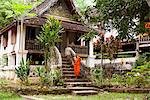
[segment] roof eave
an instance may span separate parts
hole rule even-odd
[[[0,35],[12,28],[14,26],[15,26],[17,21],[15,20],[0,30]]]

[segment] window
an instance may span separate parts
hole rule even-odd
[[[41,29],[42,28],[34,27],[27,26],[26,31],[26,39],[28,40],[32,40],[36,39],[36,35],[40,33]]]
[[[33,65],[43,65],[44,63],[44,58],[43,54],[39,54],[33,53],[32,54],[28,54],[27,57],[30,61],[30,64]]]

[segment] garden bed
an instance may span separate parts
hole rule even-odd
[[[15,86],[11,85],[4,85],[6,86],[1,86],[0,89],[0,91],[12,91],[20,95],[39,95],[54,94],[70,94],[71,92],[71,91],[65,88],[61,87],[47,87],[43,86],[45,87],[35,86],[23,86],[21,87],[17,86],[13,85]]]
[[[111,88],[104,88],[104,91],[112,92],[123,93],[150,93],[150,88],[124,88],[126,87],[118,88],[113,87]]]

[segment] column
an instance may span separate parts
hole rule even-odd
[[[2,65],[2,61],[3,51],[3,35],[1,35],[0,38],[1,38],[0,41],[1,45],[0,43],[0,67]]]
[[[19,51],[20,47],[20,43],[21,39],[19,38],[21,37],[20,34],[21,36],[20,29],[20,25],[17,25],[17,29],[16,40],[15,51]]]
[[[136,44],[136,58],[140,57],[139,56],[139,41],[137,39]]]
[[[28,51],[24,51],[22,52],[16,52],[16,67],[20,66],[20,62],[22,61],[22,57],[24,61],[26,61],[27,57],[27,55]]]
[[[81,40],[81,46],[85,46],[85,42],[83,38]]]
[[[13,64],[12,65],[13,60],[12,62],[13,58],[12,60],[12,54],[11,53],[13,50],[13,45],[11,45],[11,40],[12,30],[9,30],[8,33],[8,42],[7,46],[8,44],[7,49],[8,62],[8,66],[12,66]]]
[[[4,48],[3,45],[3,35],[1,35],[1,49],[0,47],[1,50],[0,55],[3,55]]]
[[[95,56],[93,54],[94,48],[93,44],[93,40],[90,40],[89,43],[89,54],[86,64],[87,62],[87,66],[91,67],[91,68],[95,66],[95,62],[94,64],[95,60]]]
[[[26,26],[23,26],[23,30],[21,34],[21,25],[17,25],[17,32],[16,45],[15,51],[16,55],[16,65],[17,67],[20,66],[20,62],[22,59],[22,58],[26,61],[28,51],[26,50],[25,49],[25,40],[26,30]]]
[[[14,66],[15,68],[15,56],[10,53],[7,54],[8,58],[8,66],[13,68]]]

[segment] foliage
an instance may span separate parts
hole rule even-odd
[[[92,77],[91,75],[92,78],[91,78],[94,84],[98,86],[101,86],[103,83],[102,84],[103,80],[103,74],[102,70],[98,68],[94,68],[92,71],[92,75],[91,73]]]
[[[131,85],[133,85],[137,87],[142,87],[149,86],[150,84],[149,85],[150,79],[149,75],[150,73],[150,72],[145,69],[148,69],[143,66],[139,66],[136,68],[131,70],[133,71],[129,72],[128,71],[126,78],[127,76],[127,82],[126,80],[127,83],[126,84],[130,86]]]
[[[8,56],[7,55],[3,55],[1,59],[0,57],[0,65],[3,66],[8,66]]]
[[[13,21],[14,19],[17,20],[21,19],[22,16],[25,16],[23,17],[28,16],[35,16],[35,14],[33,13],[29,13],[29,10],[34,7],[36,6],[44,0],[36,0],[36,2],[34,1],[33,3],[32,0],[26,0],[28,1],[24,0],[0,0],[0,21],[1,19],[0,27],[1,29],[4,25],[5,26]]]
[[[149,14],[150,16],[149,10],[150,12],[150,8],[148,5],[146,0],[107,0],[95,0],[96,5],[93,5],[95,3],[90,3],[91,5],[85,5],[85,0],[77,0],[78,5],[81,11],[84,22],[89,25],[89,26],[93,24],[99,27],[99,29],[106,30],[104,31],[109,31],[113,29],[116,29],[118,33],[118,38],[122,39],[128,39],[132,38],[136,35],[147,32],[149,32],[149,30],[145,28],[144,27],[145,22],[143,21],[149,20]],[[99,23],[100,21],[101,23],[101,24]]]
[[[92,30],[91,30],[86,34],[81,36],[79,39],[82,39],[86,41],[90,41],[91,39],[95,38],[98,33],[96,31]]]
[[[149,74],[150,76],[150,71],[148,69],[150,68],[144,67],[148,65],[146,65],[141,65],[143,66],[139,66],[131,70],[131,72],[128,72],[124,75],[116,75],[118,74],[113,75],[112,79],[111,79],[113,86],[114,84],[120,86],[135,87],[148,87],[150,86],[149,82],[150,84],[150,79]]]
[[[77,7],[79,8],[82,13],[83,13],[90,7],[94,5],[94,0],[76,0],[75,2]]]
[[[45,53],[44,51],[45,66],[47,72],[48,70],[48,60],[50,63],[50,58],[51,58],[53,53],[53,49],[55,45],[56,42],[57,44],[60,40],[60,33],[62,33],[62,29],[63,29],[61,26],[61,22],[53,17],[49,17],[46,23],[42,26],[42,31],[40,35],[39,33],[36,37],[39,43],[43,45]]]
[[[41,81],[42,85],[48,85],[53,86],[51,85],[58,86],[62,86],[63,85],[63,81],[61,79],[61,74],[60,70],[56,69],[58,70],[54,70],[54,72],[51,71],[47,73],[45,69],[42,67],[37,67],[36,70],[36,72],[40,78],[40,83]]]
[[[59,86],[65,85],[64,84],[64,83],[61,77],[62,77],[61,74],[60,70],[56,69],[58,70],[56,70],[52,73],[54,84],[54,85]]]
[[[23,57],[20,63],[20,66],[17,68],[15,68],[15,73],[16,73],[18,78],[20,79],[23,84],[28,84],[28,78],[30,70],[29,61],[30,60],[24,61]]]
[[[0,91],[0,100],[13,100],[11,99],[16,100],[22,100],[23,98],[14,92],[10,91],[11,92],[7,91]]]
[[[105,24],[104,29],[109,31],[112,27],[116,29],[117,29],[118,33],[120,34],[117,36],[121,38],[122,39],[126,38],[124,39],[134,38],[132,37],[136,34],[143,33],[147,31],[144,27],[144,22],[145,18],[149,16],[149,11],[150,9],[146,1],[146,0],[112,0],[96,0],[96,7],[100,13],[100,16],[99,20],[104,22],[104,26]]]
[[[136,66],[140,66],[145,64],[145,62],[149,62],[150,60],[149,53],[146,52],[140,55],[139,56],[135,63]]]
[[[112,36],[111,37],[106,39],[106,41],[104,41],[101,39],[97,40],[94,45],[94,49],[98,52],[100,52],[105,53],[107,57],[110,61],[116,58],[116,55],[118,51],[118,49],[122,48],[121,47],[120,43],[121,43],[119,39],[117,39]]]
[[[49,74],[46,74],[46,70],[45,69],[41,67],[37,67],[36,70],[36,72],[40,78],[40,83],[41,81],[42,85],[46,84],[50,84],[51,83],[51,79],[49,79]]]
[[[108,74],[105,78],[104,75],[101,79],[101,74],[100,69],[93,69],[92,72],[92,78],[91,78],[94,84],[98,86],[108,85],[111,86],[109,85],[113,86],[126,87],[136,87],[140,88],[138,87],[143,88],[150,87],[150,62],[146,62],[144,65],[138,66],[134,68],[129,72],[129,71],[125,73],[121,74],[118,73],[116,74],[111,73],[113,74],[111,78],[110,79]],[[104,74],[104,70],[103,68],[103,72]],[[106,72],[107,74],[110,72]]]
[[[19,17],[24,14],[28,12],[28,10],[32,8],[32,5],[27,5],[29,4],[26,5],[22,2],[19,0],[14,0],[16,1],[12,0],[6,0],[8,1],[4,0],[1,0],[0,3],[0,21],[1,19],[0,27],[4,26],[10,23],[10,21],[11,23],[13,19],[17,19],[17,21]]]

